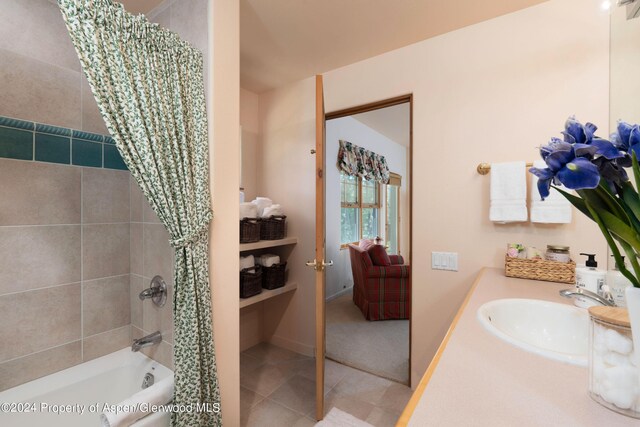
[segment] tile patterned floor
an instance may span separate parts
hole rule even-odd
[[[243,352],[240,357],[241,405],[241,425],[249,427],[264,427],[280,426],[305,427],[315,425],[315,364],[313,359],[266,343],[262,343]],[[325,364],[325,413],[334,406],[377,427],[394,426],[411,395],[411,390],[406,386],[327,360]]]

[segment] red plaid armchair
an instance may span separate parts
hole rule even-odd
[[[392,266],[374,266],[367,250],[350,243],[349,248],[354,283],[353,292],[353,301],[360,309],[367,320],[410,319],[411,293],[410,265],[402,265],[404,261],[401,255],[393,255],[389,256]]]

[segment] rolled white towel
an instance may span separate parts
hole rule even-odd
[[[263,212],[265,208],[272,205],[273,203],[271,199],[264,197],[258,197],[251,202],[251,203],[255,204],[258,208],[258,216],[261,217]]]
[[[251,203],[241,203],[240,206],[240,217],[241,219],[246,218],[257,218],[258,216],[258,208],[255,204]]]
[[[242,270],[247,268],[251,268],[255,266],[255,259],[253,255],[251,255],[244,257],[240,257],[240,270]]]
[[[168,404],[173,399],[174,387],[174,376],[172,375],[155,384],[134,394],[117,405],[117,412],[105,411],[100,415],[102,427],[113,427],[128,426],[151,413],[150,408],[151,405],[161,405]],[[147,402],[150,405],[140,405]],[[122,409],[129,409],[127,411]]]
[[[262,255],[256,259],[256,262],[260,265],[266,267],[271,267],[275,264],[279,264],[280,262],[280,258],[278,255],[272,254],[264,254]]]
[[[273,216],[283,216],[284,214],[283,210],[280,204],[275,204],[273,205],[265,208],[261,216],[261,217],[266,218]]]

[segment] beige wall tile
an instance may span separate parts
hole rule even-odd
[[[58,225],[54,226],[0,227],[0,295],[11,292],[15,292],[55,285],[64,284],[80,281],[80,225],[65,226]]]
[[[162,224],[144,224],[143,238],[144,240],[144,267],[143,276],[149,278],[159,275],[169,284],[173,282],[173,274],[174,252],[169,243],[169,235]]]
[[[130,324],[131,313],[130,306],[130,292],[129,275],[113,277],[83,282],[83,336],[86,337],[124,326]]]
[[[143,221],[147,223],[161,223],[157,215],[153,209],[151,207],[149,203],[143,195]]]
[[[0,49],[0,64],[12,64],[7,67],[0,67],[0,86],[2,90],[2,101],[0,105],[0,115],[70,128],[79,129],[81,125],[81,114],[80,73],[41,62],[41,61]],[[9,37],[10,41],[15,38]]]
[[[81,341],[74,342],[16,359],[4,363],[0,363],[0,391],[10,388],[81,363]]]
[[[83,361],[88,361],[122,349],[131,346],[131,329],[129,325],[123,327],[88,337],[83,339]]]
[[[43,289],[0,296],[0,313],[2,313],[2,322],[0,322],[0,352],[0,361],[4,361],[36,352],[52,347],[71,342],[80,338],[81,321],[80,304],[80,283]]]
[[[144,288],[144,284],[145,280],[140,276],[132,274],[130,276],[130,296],[131,318],[131,324],[139,328],[142,328],[143,322],[142,314],[143,310],[143,302],[139,298],[140,291],[141,293]]]
[[[142,302],[142,329],[150,332],[160,331],[164,337],[162,339],[173,345],[173,314],[172,310],[173,292],[173,282],[167,282],[167,300],[164,306],[160,307],[156,306],[151,300],[146,300]],[[150,279],[144,277],[143,288],[150,288]]]
[[[129,273],[130,252],[129,248],[130,244],[130,236],[129,223],[123,224],[83,225],[83,270],[84,280],[115,276]]]
[[[81,173],[79,168],[53,164],[6,159],[0,159],[0,225],[78,224],[80,220],[80,181]]]
[[[82,130],[85,131],[105,135],[109,135],[107,128],[98,107],[88,82],[83,72],[81,78],[81,91],[82,113]]]
[[[142,212],[143,208],[144,196],[137,183],[134,178],[130,176],[130,220],[133,222],[143,222],[143,214]]]
[[[28,55],[46,63],[73,70],[80,71],[80,64],[59,9],[55,3],[45,0],[2,0],[2,14],[0,14],[0,48],[14,52]]]
[[[101,223],[130,222],[129,171],[124,171],[93,168],[82,168],[82,183],[83,223]]]
[[[143,271],[143,223],[130,223],[130,270],[131,274],[136,274],[142,277]]]

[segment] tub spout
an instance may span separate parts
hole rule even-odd
[[[134,339],[131,349],[132,351],[136,352],[143,348],[159,344],[162,340],[162,334],[158,331],[138,339]]]

